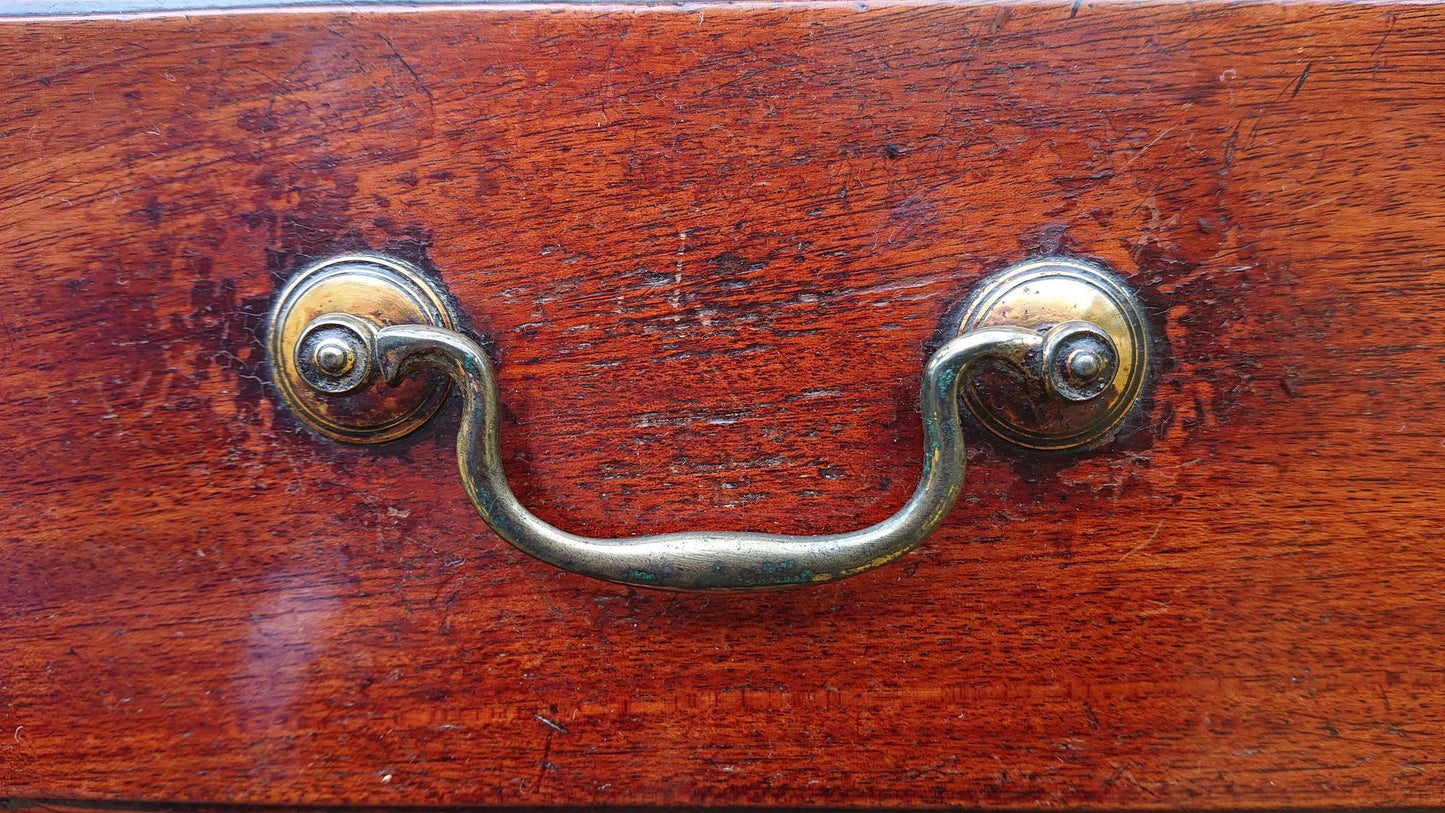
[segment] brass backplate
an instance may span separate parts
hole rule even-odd
[[[306,426],[328,438],[354,443],[378,443],[400,438],[424,424],[444,402],[450,383],[446,376],[435,373],[411,376],[393,386],[384,383],[373,369],[344,393],[327,392],[313,386],[303,373],[302,342],[314,321],[331,314],[346,314],[367,329],[414,323],[452,329],[457,320],[441,286],[410,264],[382,255],[352,254],[328,258],[301,271],[282,290],[271,313],[268,328],[268,351],[273,381],[292,411]]]
[[[1097,395],[1081,401],[1064,399],[1040,385],[1041,376],[1019,376],[1007,370],[983,368],[960,389],[964,406],[984,429],[1011,444],[1031,450],[1059,452],[1083,450],[1104,443],[1122,424],[1142,395],[1149,373],[1150,338],[1142,307],[1130,289],[1114,275],[1094,263],[1066,257],[1047,257],[1019,263],[986,280],[963,307],[957,331],[958,335],[982,328],[1008,325],[1039,329],[1074,320],[1095,324],[1107,334],[1118,354],[1112,378]]]

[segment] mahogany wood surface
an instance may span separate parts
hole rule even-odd
[[[1445,8],[1417,5],[948,5],[834,4],[545,7],[243,13],[0,21],[0,797],[188,803],[427,805],[1347,806],[1445,804],[1445,328]],[[549,522],[597,536],[712,528],[805,533],[853,528],[888,516],[909,496],[920,466],[917,378],[942,319],[986,273],[1052,251],[1105,261],[1137,287],[1158,333],[1159,374],[1140,420],[1106,449],[1073,459],[1022,458],[971,433],[966,493],[942,530],[904,561],[831,586],[758,595],[698,596],[629,589],[573,576],[527,558],[489,533],[468,504],[454,468],[455,407],[416,437],[379,449],[322,442],[293,423],[269,386],[260,328],[279,284],[310,260],[361,247],[413,259],[440,274],[500,364],[507,470],[521,498]]]

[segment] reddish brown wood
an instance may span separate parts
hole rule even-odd
[[[1445,573],[1441,559],[1445,362],[1445,149],[1445,9],[1406,5],[822,6],[490,8],[399,13],[256,13],[0,23],[0,246],[0,464],[0,796],[214,803],[1278,806],[1445,804]],[[918,474],[915,382],[939,319],[987,272],[1044,250],[1103,259],[1137,284],[1162,336],[1163,365],[1144,423],[1111,447],[1080,460],[1029,460],[974,442],[965,497],[943,531],[901,563],[822,589],[723,598],[641,592],[589,581],[532,561],[489,534],[464,499],[450,446],[455,417],[394,448],[342,448],[301,432],[271,397],[258,330],[278,283],[307,259],[356,247],[389,250],[436,267],[500,360],[509,474],[523,499],[551,522],[599,536],[710,527],[808,532],[862,525],[896,510]]]

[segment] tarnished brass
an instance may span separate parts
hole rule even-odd
[[[386,326],[412,324],[451,329],[457,323],[445,295],[434,281],[405,262],[379,255],[355,254],[329,258],[302,271],[282,290],[270,315],[267,341],[273,381],[298,419],[316,432],[333,439],[356,443],[378,443],[402,437],[427,422],[444,400],[451,382],[445,375],[420,375],[391,387],[377,376],[371,349],[376,331]]]
[[[869,527],[842,533],[797,536],[767,533],[692,531],[617,539],[584,537],[559,529],[534,515],[516,499],[507,482],[500,455],[498,389],[490,361],[475,341],[453,331],[427,327],[397,326],[378,332],[374,348],[383,377],[399,382],[415,369],[443,370],[452,376],[465,400],[456,447],[463,484],[475,508],[497,534],[530,555],[557,566],[592,577],[639,586],[679,590],[761,590],[828,582],[863,572],[892,561],[912,550],[942,523],[961,494],[966,461],[959,414],[957,384],[964,369],[984,358],[1019,367],[1043,360],[1039,352],[1049,335],[1008,327],[990,328],[956,338],[935,351],[925,366],[920,392],[924,442],[923,470],[913,495],[895,514]]]
[[[511,492],[500,457],[500,398],[491,362],[477,342],[454,330],[441,293],[411,268],[383,257],[340,257],[307,270],[284,291],[273,315],[271,350],[278,386],[308,425],[339,441],[372,442],[398,437],[426,420],[444,392],[435,376],[448,375],[465,398],[456,446],[462,482],[477,512],[497,534],[526,553],[565,569],[613,582],[677,590],[760,590],[833,581],[883,565],[911,551],[943,522],[962,491],[966,453],[959,409],[961,382],[998,423],[1019,433],[1044,432],[1047,439],[1096,439],[1116,425],[1146,371],[1142,325],[1129,322],[1131,297],[1101,270],[1061,259],[1012,270],[984,289],[966,313],[968,328],[936,350],[924,366],[919,397],[924,443],[922,473],[913,495],[895,514],[871,526],[842,533],[794,536],[768,533],[692,531],[617,539],[584,537],[560,529],[533,515]],[[980,378],[999,373],[1053,412],[1026,413],[990,400]],[[1021,420],[1030,416],[1047,418],[1040,425]]]
[[[1150,338],[1142,307],[1126,285],[1100,266],[1074,258],[1048,257],[1013,265],[984,282],[961,311],[956,336],[1004,325],[1040,330],[1067,323],[1087,324],[1094,329],[1057,334],[1069,345],[1045,348],[1054,365],[1042,376],[1019,375],[1011,370],[979,369],[961,389],[965,406],[983,428],[1014,445],[1041,451],[1075,451],[1099,445],[1115,432],[1141,397],[1149,372]]]

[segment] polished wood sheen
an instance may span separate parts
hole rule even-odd
[[[1445,804],[1445,270],[1445,8],[1419,5],[847,5],[491,8],[399,12],[279,12],[0,21],[0,550],[0,797],[204,803],[415,805],[493,804],[1219,807]],[[1022,458],[971,429],[966,494],[939,534],[897,564],[816,590],[704,597],[629,589],[570,575],[527,558],[489,533],[465,500],[452,451],[456,405],[416,437],[378,449],[338,446],[300,430],[269,386],[260,328],[279,285],[308,261],[354,248],[387,251],[438,272],[500,365],[506,468],[523,501],[549,522],[598,537],[710,527],[808,533],[858,527],[896,511],[919,474],[918,376],[944,316],[989,272],[1034,255],[1060,252],[1105,262],[1136,286],[1152,320],[1161,364],[1142,416],[1110,446],[1081,458]]]

